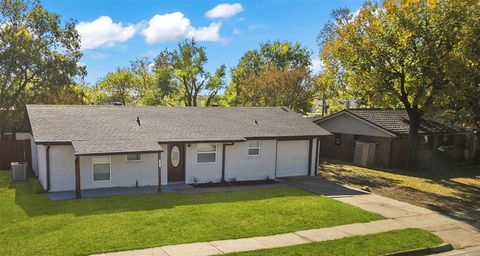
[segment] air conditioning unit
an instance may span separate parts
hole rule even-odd
[[[27,170],[28,163],[26,162],[12,162],[11,165],[12,175],[11,175],[13,183],[14,182],[16,182],[27,181],[28,177]]]

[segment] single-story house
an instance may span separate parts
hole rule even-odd
[[[47,191],[76,191],[77,197],[81,196],[81,189],[141,186],[155,186],[176,183],[199,183],[272,179],[278,177],[304,175],[317,175],[319,139],[329,133],[306,118],[285,107],[158,107],[116,106],[60,105],[28,105],[27,109],[32,131],[32,140],[35,145],[38,159],[33,167],[43,188]]]
[[[408,163],[409,147],[408,137],[409,133],[408,115],[404,109],[346,109],[325,117],[314,120],[316,124],[330,132],[332,136],[324,137],[321,141],[321,154],[322,158],[351,162],[362,166],[375,167],[387,169],[406,167]],[[430,164],[436,160],[435,155],[444,152],[443,158],[448,155],[449,160],[461,161],[468,157],[467,133],[461,129],[431,120],[423,120],[420,125],[419,138],[421,144],[418,156],[420,163]]]

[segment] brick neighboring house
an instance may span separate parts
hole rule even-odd
[[[387,169],[401,168],[407,166],[409,151],[409,143],[408,136],[409,132],[408,115],[404,109],[347,109],[313,121],[334,135],[325,137],[321,141],[321,154],[323,158],[352,162],[366,166]],[[469,144],[468,133],[458,128],[430,120],[423,120],[420,126],[420,148],[418,158],[421,165],[425,167],[446,162],[453,162],[464,161],[473,157],[473,150]],[[361,164],[355,154],[361,155],[364,148],[359,144],[372,146],[367,150],[368,154],[362,153],[371,160]]]

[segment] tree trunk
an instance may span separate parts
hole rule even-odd
[[[417,164],[419,145],[419,134],[420,118],[420,114],[418,110],[413,110],[407,111],[409,116],[409,149],[408,168],[413,171],[417,170]]]

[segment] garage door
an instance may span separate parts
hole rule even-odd
[[[308,175],[308,154],[309,140],[303,141],[277,141],[277,155],[276,176],[279,177],[293,176]]]

